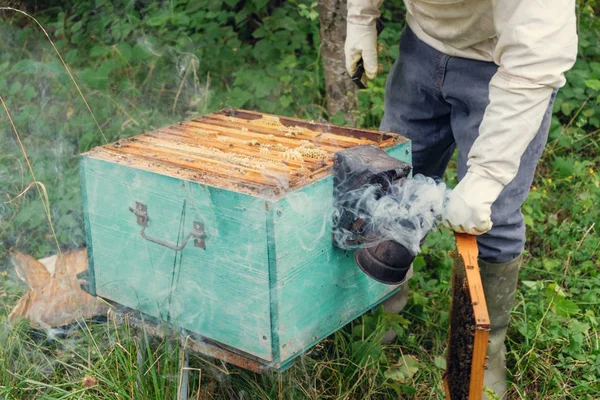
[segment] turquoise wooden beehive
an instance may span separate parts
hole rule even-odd
[[[376,305],[398,289],[370,279],[355,265],[353,255],[332,245],[330,218],[333,208],[333,155],[337,151],[359,145],[373,144],[385,149],[392,157],[410,163],[410,141],[395,134],[352,129],[241,110],[226,110],[93,149],[80,157],[89,262],[90,292],[184,330],[257,365],[281,369],[317,342]]]

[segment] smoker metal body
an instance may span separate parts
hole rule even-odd
[[[332,244],[330,217],[333,211],[333,157],[337,151],[361,145],[377,145],[394,158],[410,163],[410,142],[401,136],[373,131],[357,130],[240,110],[225,110],[94,149],[79,156],[89,261],[89,288],[92,293],[133,310],[152,320],[189,333],[217,349],[224,349],[264,368],[283,369],[311,346],[393,294],[398,288],[379,283],[365,276],[355,264],[352,252],[337,248]]]
[[[380,282],[397,286],[405,281],[415,256],[404,246],[394,241],[388,240],[381,241],[377,227],[364,222],[370,218],[362,203],[364,194],[367,193],[377,200],[390,192],[392,185],[399,184],[410,175],[412,169],[410,164],[392,157],[376,146],[357,146],[336,153],[334,159],[334,205],[336,212],[333,229],[335,244],[343,249],[361,247],[355,254],[356,263],[368,276]]]

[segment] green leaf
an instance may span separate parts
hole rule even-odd
[[[551,299],[556,296],[556,298],[565,298],[566,294],[563,288],[559,285],[555,283],[551,283],[547,285],[545,292],[547,298]]]
[[[151,50],[155,47],[150,43],[145,44],[137,43],[133,46],[132,52],[132,56],[137,59],[144,61],[145,61],[152,58],[154,56],[153,55]]]
[[[526,280],[521,282],[525,287],[531,290],[541,290],[543,287],[543,282],[539,281],[528,281]]]
[[[109,47],[100,45],[96,45],[91,48],[89,52],[89,56],[92,57],[101,57],[105,56],[110,52]]]
[[[186,7],[185,12],[189,14],[193,13],[205,7],[205,3],[204,5],[203,2],[197,1],[188,1]]]
[[[588,108],[582,112],[582,115],[588,118],[594,115],[596,111],[596,110],[592,108]]]
[[[17,81],[16,81],[12,83],[9,89],[9,93],[10,95],[14,95],[20,91],[22,87],[21,83]]]
[[[83,81],[89,86],[94,89],[106,89],[108,85],[108,80],[110,72],[115,68],[115,64],[110,60],[106,60],[100,67],[87,69],[81,72],[81,77]]]
[[[410,385],[401,385],[401,389],[404,394],[412,397],[408,397],[410,398],[415,398],[411,396],[414,396],[416,393],[416,389],[414,386]]]
[[[493,389],[487,386],[484,387],[484,392],[487,397],[488,400],[502,400],[496,393]]]
[[[27,84],[24,89],[23,93],[25,100],[29,100],[33,99],[36,93],[34,88],[31,85]]]
[[[565,178],[574,175],[574,168],[575,162],[574,158],[570,157],[557,157],[552,163],[554,169],[559,173],[562,178]]]
[[[383,350],[379,343],[374,343],[374,341],[366,339],[367,340],[362,340],[352,343],[352,357],[355,361],[361,365],[367,365],[379,361],[383,354]]]
[[[428,303],[428,299],[427,297],[420,294],[421,293],[414,292],[412,296],[414,304],[419,305],[425,305]]]
[[[166,25],[169,20],[170,20],[171,14],[170,12],[167,11],[153,15],[150,17],[144,20],[147,26],[156,27]]]
[[[263,38],[269,34],[268,30],[263,26],[261,26],[252,32],[252,36],[255,38]]]
[[[590,326],[588,323],[582,322],[576,319],[571,319],[569,322],[569,330],[571,334],[581,333],[586,334],[587,334],[590,328]]]
[[[585,80],[585,85],[589,88],[595,90],[600,90],[600,80],[596,79],[591,79],[593,80]]]
[[[546,270],[550,271],[554,271],[561,265],[561,261],[556,259],[553,259],[545,258],[542,260],[542,264]]]
[[[408,381],[412,379],[414,375],[418,372],[419,368],[419,362],[414,358],[410,356],[405,356],[400,358],[399,366],[391,368],[384,372],[384,377],[388,379],[403,383]]]
[[[286,108],[294,102],[294,100],[291,96],[287,95],[285,95],[280,97],[280,102],[283,107]]]
[[[442,370],[446,370],[447,366],[445,357],[437,356],[434,359],[434,365],[438,368]]]
[[[71,32],[77,32],[81,29],[83,25],[83,21],[81,20],[71,26]]]
[[[252,0],[252,2],[255,6],[257,10],[262,10],[268,4],[269,0]]]
[[[123,42],[117,46],[117,49],[125,61],[129,62],[132,57],[133,53],[132,47],[127,43]]]
[[[31,60],[25,59],[27,60],[22,60],[13,65],[11,69],[12,72],[27,73],[33,73],[37,72],[40,68],[38,62]]]
[[[415,270],[419,270],[425,267],[426,265],[425,258],[422,256],[424,255],[419,255],[414,259],[413,263],[413,267]]]
[[[180,26],[185,26],[189,25],[190,22],[190,18],[184,13],[179,13],[172,15],[172,16],[171,20],[172,24]]]
[[[561,104],[561,110],[564,115],[568,116],[570,115],[574,108],[574,106],[567,102],[565,102]]]
[[[398,339],[399,338],[403,338],[405,334],[405,331],[403,327],[396,323],[392,323],[391,325],[391,329],[396,333]]]
[[[237,87],[229,93],[229,98],[228,105],[235,108],[241,108],[245,106],[252,97],[251,94]]]
[[[553,311],[557,314],[563,316],[568,317],[573,314],[576,314],[580,309],[574,301],[566,299],[561,297],[557,297],[553,304]]]
[[[262,79],[258,79],[255,83],[255,93],[258,98],[263,98],[273,94],[274,90],[278,87],[278,81],[275,80],[269,77],[264,76]]]

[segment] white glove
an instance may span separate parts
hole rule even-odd
[[[347,34],[345,44],[345,49],[346,69],[350,76],[353,76],[356,70],[358,61],[362,58],[365,71],[367,78],[372,80],[376,77],[378,69],[377,54],[377,30],[374,22],[369,25],[360,25],[347,22]]]
[[[492,228],[491,214],[491,208],[492,204],[498,197],[505,185],[492,179],[486,178],[471,172],[467,172],[465,176],[456,187],[449,195],[443,215],[443,224],[457,232],[475,235],[480,235],[488,231]]]

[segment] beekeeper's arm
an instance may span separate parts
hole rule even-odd
[[[456,231],[477,234],[483,233],[491,228],[491,206],[505,186],[515,177],[519,168],[521,157],[539,129],[543,117],[548,107],[553,90],[565,84],[563,73],[572,67],[576,59],[577,45],[575,6],[574,0],[497,0],[494,12],[494,22],[499,40],[494,55],[494,62],[500,66],[490,83],[489,92],[489,103],[479,129],[479,135],[468,154],[467,173],[450,195],[444,216],[445,224]]]
[[[368,79],[374,79],[377,74],[378,63],[377,60],[377,39],[376,20],[380,15],[379,8],[383,0],[348,0],[347,5],[348,10],[347,21],[347,34],[345,44],[345,53],[346,69],[350,76],[353,76],[358,62],[362,57],[366,75]]]

